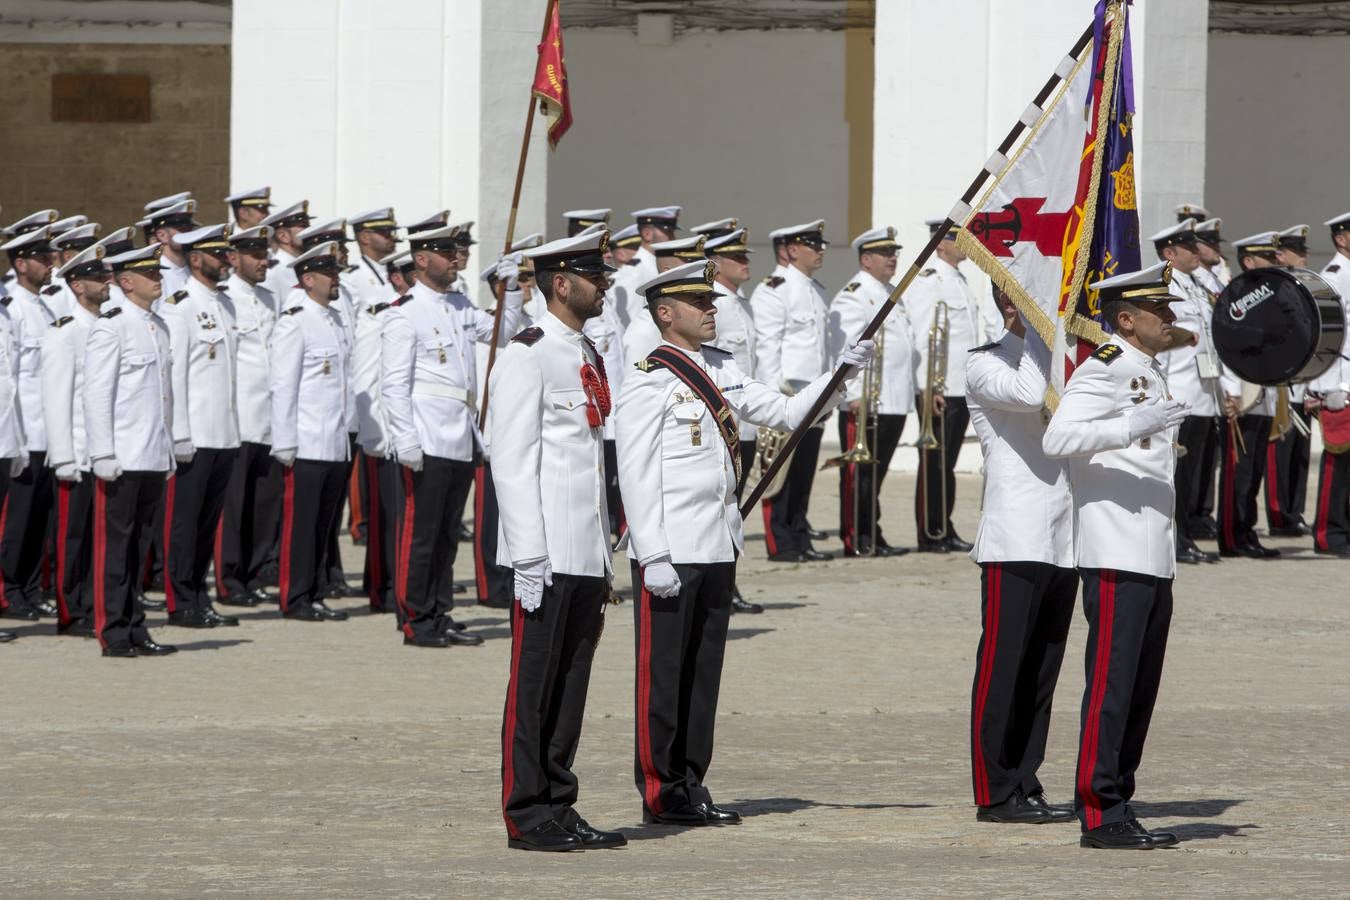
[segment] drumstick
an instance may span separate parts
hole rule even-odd
[[[1245,455],[1247,451],[1241,431],[1238,425],[1236,417],[1229,417],[1228,422],[1233,438],[1241,454]]]

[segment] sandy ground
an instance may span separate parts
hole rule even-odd
[[[1274,541],[1292,555],[1276,562],[1234,561],[1181,571],[1166,673],[1136,796],[1139,813],[1185,838],[1178,850],[1114,853],[1078,849],[1077,826],[996,826],[976,823],[969,784],[968,705],[978,627],[978,568],[965,558],[923,555],[786,567],[765,562],[757,515],[741,577],[745,593],[769,611],[732,619],[711,788],[717,800],[746,814],[740,828],[681,830],[642,826],[633,782],[633,650],[631,605],[612,607],[597,659],[579,760],[584,816],[630,835],[626,850],[553,855],[508,852],[499,812],[499,728],[510,649],[505,614],[480,607],[458,611],[487,644],[441,651],[401,647],[390,618],[359,614],[338,624],[281,622],[274,608],[245,612],[243,627],[206,632],[161,628],[155,634],[186,651],[168,659],[103,660],[93,642],[55,637],[52,623],[21,624],[22,640],[0,648],[5,695],[0,757],[0,894],[10,897],[247,895],[264,897],[689,896],[823,897],[1056,895],[1318,897],[1350,894],[1347,563],[1312,556],[1309,541]],[[1070,799],[1086,626],[1076,614],[1042,775],[1052,800]],[[884,492],[890,540],[912,544],[910,476],[895,476]],[[833,476],[819,477],[813,517],[818,527],[837,528]],[[957,527],[975,533],[979,479],[961,477]],[[347,547],[349,571],[359,571],[359,548]]]

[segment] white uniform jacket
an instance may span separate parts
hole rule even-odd
[[[756,336],[755,347],[757,376],[765,383],[780,389],[796,391],[829,368],[829,356],[827,345],[827,306],[823,286],[793,266],[779,268],[756,288],[751,297]]]
[[[939,300],[946,303],[949,323],[945,396],[964,396],[966,392],[965,381],[965,363],[969,351],[980,344],[981,328],[992,339],[1001,333],[1001,323],[994,322],[991,313],[985,313],[959,268],[935,257],[930,260],[930,266],[921,271],[902,298],[908,311],[915,342],[915,377],[916,393],[926,389],[927,383],[929,337]]]
[[[1175,324],[1197,334],[1197,345],[1177,347],[1160,355],[1173,396],[1191,405],[1189,414],[1193,416],[1221,416],[1220,394],[1223,369],[1212,339],[1212,324],[1213,306],[1207,291],[1189,275],[1175,270],[1169,287],[1172,294],[1183,299],[1170,305],[1177,319]]]
[[[1350,259],[1338,252],[1321,271],[1321,275],[1340,295],[1342,308],[1346,316],[1346,320],[1350,322]],[[1350,363],[1339,357],[1324,373],[1306,385],[1307,390],[1322,393],[1335,390],[1350,390]],[[1348,350],[1343,344],[1342,349],[1343,355]]]
[[[379,302],[384,302],[392,290],[387,280],[387,273],[385,267],[357,252],[353,270],[342,274],[340,281],[349,291],[359,317],[361,312]]]
[[[43,339],[49,327],[58,317],[47,296],[35,295],[16,282],[11,286],[11,299],[8,307],[11,317],[19,322],[18,335],[20,341],[18,385],[23,428],[27,441],[27,449],[31,451],[45,451],[47,447],[46,431],[43,418],[42,380],[41,376]]]
[[[1046,430],[1042,447],[1050,458],[1069,458],[1069,473],[1074,503],[1074,556],[1078,567],[1111,569],[1167,578],[1175,576],[1174,509],[1175,431],[1171,429],[1131,442],[1127,418],[1139,404],[1158,402],[1171,396],[1165,373],[1159,362],[1115,336],[1075,369]],[[1027,528],[1036,523],[1027,517]]]
[[[638,292],[637,288],[659,275],[655,255],[645,247],[640,247],[627,264],[621,267],[613,275],[611,293],[616,302],[616,309],[625,328],[631,327],[633,321],[646,314],[647,305],[645,296]]]
[[[472,461],[476,440],[478,390],[474,342],[491,342],[494,326],[494,313],[474,308],[467,298],[458,293],[437,293],[418,280],[405,300],[380,315],[388,319],[383,326],[381,346],[381,389],[389,442],[397,455],[420,448],[424,454],[463,461]],[[503,344],[518,331],[521,318],[521,292],[506,293],[500,338]]]
[[[176,442],[190,440],[195,448],[231,449],[241,445],[236,387],[237,345],[235,306],[228,296],[194,277],[188,283],[183,296],[172,298],[162,308],[161,315],[169,327],[173,365],[174,403],[174,438]]]
[[[498,563],[504,566],[548,556],[553,572],[581,576],[612,576],[604,470],[602,428],[589,426],[586,395],[581,378],[581,366],[598,358],[581,334],[547,313],[534,326],[504,347],[491,375],[487,438],[493,462],[492,474],[499,505]]]
[[[390,455],[380,382],[383,326],[388,321],[393,302],[383,300],[371,304],[358,314],[355,346],[352,359],[353,379],[357,420],[357,441],[366,455],[376,458],[384,458]]]
[[[263,284],[251,285],[236,275],[231,276],[227,283],[227,293],[233,305],[236,318],[237,392],[238,420],[241,441],[266,445],[271,443],[270,362],[270,343],[277,316],[276,298]]]
[[[161,302],[171,297],[178,291],[184,289],[192,278],[190,269],[187,265],[177,266],[165,257],[160,261],[164,268],[162,282]]]
[[[85,345],[83,407],[89,458],[93,461],[113,457],[124,471],[169,472],[175,468],[172,431],[174,410],[169,330],[167,325],[155,310],[147,311],[128,301],[122,306],[103,312],[91,327]]]
[[[625,329],[611,295],[606,296],[601,315],[584,322],[583,333],[591,340],[604,362],[612,396],[618,397],[625,374],[625,361],[626,357],[624,341]],[[604,424],[604,436],[606,440],[613,440],[613,417],[609,417]],[[540,291],[535,291],[535,295],[541,295]]]
[[[643,359],[662,342],[659,330],[651,317],[648,306],[644,305],[624,331],[622,342],[622,351],[625,360],[637,361]]]
[[[715,346],[732,354],[740,370],[751,378],[755,378],[755,340],[754,319],[750,301],[739,289],[733,290],[719,282],[714,282],[717,332]],[[742,418],[739,422],[739,438],[743,441],[757,440],[757,426]]]
[[[298,278],[290,265],[297,257],[279,248],[273,253],[274,265],[268,270],[264,285],[282,305],[282,309],[289,308],[299,303],[298,297],[292,302],[291,292],[298,289]]]
[[[20,370],[21,323],[12,316],[7,302],[0,302],[0,459],[15,459],[26,453],[26,442],[23,430],[19,389]]]
[[[1029,329],[1025,340],[1008,332],[997,344],[969,353],[966,365],[967,398],[971,420],[982,447],[984,478],[981,517],[971,556],[977,562],[1039,562],[1065,568],[1073,567],[1073,507],[1066,462],[1046,457],[1042,444],[1046,427],[1044,399],[1050,373],[1051,352],[1037,334]]]
[[[346,413],[352,406],[349,367],[351,353],[341,318],[332,305],[326,307],[305,296],[301,302],[284,310],[278,319],[272,334],[270,365],[272,416],[272,448],[281,450],[295,449],[297,458],[322,461],[345,461],[350,457]]]
[[[74,309],[47,329],[42,348],[43,411],[48,443],[46,465],[54,469],[62,465],[73,462],[82,470],[89,470],[89,463],[83,406],[85,344],[91,328],[98,318],[76,302]]]
[[[878,410],[882,415],[906,415],[914,411],[916,390],[915,369],[918,359],[906,306],[902,300],[890,313],[878,335],[877,358],[882,360]],[[831,301],[829,313],[829,329],[832,366],[837,367],[842,353],[857,340],[893,290],[893,285],[881,281],[865,271],[860,271]],[[847,401],[861,400],[863,379],[859,377],[848,382]]]
[[[616,441],[621,492],[643,502],[625,505],[630,538],[629,556],[644,564],[663,556],[684,564],[733,562],[745,544],[736,494],[736,467],[708,406],[674,374],[661,367],[644,372],[636,367],[627,380],[616,414]],[[708,345],[694,353],[663,343],[690,358],[717,384],[737,420],[786,431],[798,426],[829,379],[828,373],[817,378],[813,384],[791,397],[745,374],[730,353]]]

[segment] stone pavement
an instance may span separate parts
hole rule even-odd
[[[500,715],[509,656],[507,617],[494,609],[466,608],[460,616],[487,638],[486,646],[435,651],[401,647],[391,618],[356,615],[347,624],[282,622],[273,608],[246,612],[240,628],[209,631],[155,630],[185,651],[167,659],[103,660],[92,642],[54,637],[51,622],[20,626],[22,639],[0,648],[5,698],[0,753],[0,896],[518,897],[739,896],[759,897],[1132,896],[1350,896],[1350,691],[1346,563],[1312,556],[1307,541],[1273,541],[1293,558],[1182,569],[1161,698],[1139,778],[1138,811],[1185,839],[1176,850],[1111,853],[1078,849],[1076,826],[997,826],[975,823],[969,784],[968,705],[978,627],[978,569],[964,557],[917,556],[787,567],[767,563],[755,539],[741,574],[746,594],[770,607],[764,615],[733,618],[711,787],[717,799],[747,815],[740,828],[684,830],[640,826],[640,803],[633,785],[633,635],[630,605],[612,607],[597,658],[580,757],[581,811],[595,823],[628,832],[627,849],[556,856],[507,851],[499,810]],[[1052,800],[1070,799],[1086,627],[1076,614],[1042,775]],[[912,544],[910,476],[895,474],[884,492],[890,540]],[[975,530],[980,480],[960,478],[957,525],[968,538]],[[833,473],[821,473],[813,518],[819,527],[837,528]]]

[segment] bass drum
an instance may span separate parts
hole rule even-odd
[[[1323,278],[1308,269],[1272,267],[1245,271],[1235,276],[1219,297],[1214,308],[1212,326],[1214,344],[1222,363],[1242,380],[1257,385],[1270,386],[1309,381],[1325,372],[1340,355],[1345,335],[1345,318],[1339,295]]]

